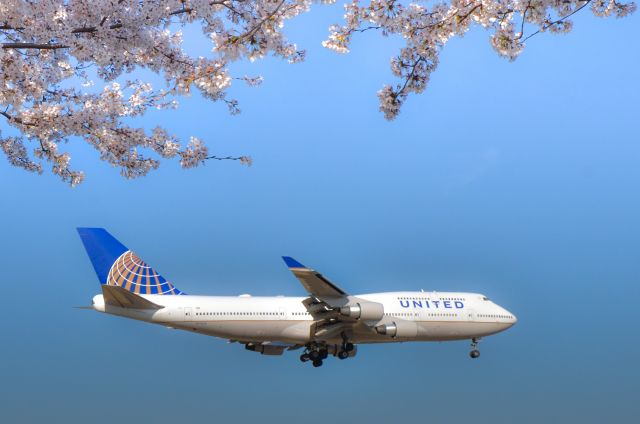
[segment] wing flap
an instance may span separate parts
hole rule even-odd
[[[351,326],[351,324],[339,321],[327,323],[317,323],[314,329],[314,338],[320,339],[324,340],[329,339],[336,337],[345,329]]]

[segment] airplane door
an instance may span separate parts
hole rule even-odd
[[[476,319],[476,314],[474,310],[473,309],[469,309],[466,311],[467,315],[467,321],[475,321]]]
[[[284,308],[283,307],[279,307],[278,310],[278,319],[281,320],[285,320],[286,318],[286,312]]]
[[[189,321],[193,320],[192,314],[193,315],[192,307],[185,307],[184,310],[184,319],[185,321]]]

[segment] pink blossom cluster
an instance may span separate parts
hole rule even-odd
[[[354,0],[345,6],[344,24],[331,26],[328,38],[322,45],[339,53],[347,53],[354,34],[370,31],[380,31],[384,36],[399,35],[405,40],[399,54],[391,59],[391,71],[400,81],[394,85],[385,85],[378,93],[380,108],[387,119],[395,119],[409,94],[422,92],[427,86],[431,73],[438,67],[440,51],[451,37],[464,35],[472,25],[479,25],[491,31],[490,42],[495,51],[501,56],[513,61],[523,50],[527,39],[541,32],[565,33],[571,30],[572,24],[569,17],[588,6],[595,15],[605,17],[610,16],[623,17],[635,11],[637,6],[633,2],[623,3],[616,0],[453,0],[441,2],[406,2],[395,0],[372,0],[365,2]]]
[[[234,61],[247,59],[252,61],[272,55],[293,63],[303,60],[306,54],[284,36],[283,28],[286,21],[310,10],[311,0],[3,0],[0,4],[0,114],[14,131],[4,135],[0,131],[0,148],[12,165],[40,174],[43,162],[49,162],[54,173],[73,186],[81,182],[85,174],[70,168],[70,156],[59,147],[72,139],[82,139],[98,151],[101,158],[120,170],[126,178],[139,177],[158,167],[161,159],[178,158],[182,167],[194,167],[209,159],[231,159],[251,165],[251,158],[210,156],[206,144],[192,136],[186,147],[165,129],[159,126],[150,131],[131,125],[135,118],[143,115],[151,108],[168,109],[177,107],[176,98],[197,91],[207,99],[224,102],[232,114],[239,113],[238,102],[228,97],[228,90],[234,81],[243,81],[251,86],[259,85],[262,77],[232,76],[229,66]],[[344,24],[330,26],[328,39],[322,45],[341,53],[347,53],[354,34],[372,31],[403,37],[404,45],[391,61],[391,71],[400,82],[384,86],[378,93],[380,108],[387,119],[395,119],[409,94],[422,92],[427,87],[431,73],[437,68],[440,51],[451,37],[464,35],[473,24],[491,30],[490,43],[499,55],[514,60],[522,51],[528,38],[541,32],[563,33],[572,30],[570,16],[588,6],[595,15],[623,17],[635,11],[635,3],[622,3],[617,0],[449,0],[440,2],[426,1],[372,0],[363,2],[353,0],[345,6]],[[198,24],[211,43],[211,56],[194,58],[183,50],[182,27]],[[164,79],[167,87],[158,90],[132,74],[142,70],[152,71]],[[99,79],[103,88],[95,88],[94,79]],[[336,0],[324,0],[320,3],[332,3]]]
[[[42,172],[42,161],[49,162],[54,173],[73,186],[81,182],[85,174],[70,169],[70,155],[59,150],[64,142],[77,138],[85,141],[96,149],[102,159],[119,168],[126,178],[139,177],[158,167],[161,159],[178,157],[182,167],[194,167],[210,157],[203,142],[193,136],[185,148],[177,138],[160,126],[148,131],[131,125],[134,118],[143,115],[150,108],[166,109],[177,107],[176,98],[196,90],[207,99],[224,102],[232,113],[239,112],[237,100],[228,98],[227,91],[235,79],[253,86],[262,82],[260,77],[233,77],[227,66],[233,61],[243,59],[255,60],[270,54],[295,62],[304,59],[304,53],[286,39],[282,32],[284,21],[309,10],[310,0],[43,0],[3,0],[0,5],[0,113],[18,135],[0,135],[0,147],[11,164],[35,172]],[[205,36],[211,40],[212,57],[193,57],[184,52],[181,30],[185,25],[200,25]],[[167,87],[157,91],[147,82],[138,79],[124,80],[139,70],[149,70],[163,77]],[[105,88],[96,90],[92,79],[101,79]],[[246,164],[252,163],[248,157],[228,157]]]

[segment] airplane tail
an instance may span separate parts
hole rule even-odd
[[[180,295],[185,294],[176,288],[143,261],[133,252],[129,250],[103,228],[77,228],[78,232],[99,280],[102,285],[117,286],[136,294]]]

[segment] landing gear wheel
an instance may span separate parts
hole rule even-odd
[[[342,350],[338,352],[338,358],[342,360],[347,359],[349,357],[349,353],[347,351],[343,350]]]
[[[348,342],[344,344],[344,349],[346,352],[350,352],[354,350],[354,344],[349,342]]]
[[[319,359],[323,360],[327,358],[328,356],[328,350],[324,349],[323,349],[319,351]]]
[[[302,362],[306,362],[310,360],[309,355],[305,353],[305,354],[300,355],[300,359]]]
[[[320,353],[319,351],[313,350],[309,352],[308,355],[311,360],[315,362],[317,360],[321,360]]]
[[[472,338],[471,341],[471,350],[469,354],[472,359],[477,359],[480,355],[480,353],[478,349],[478,344],[480,340],[480,338]]]
[[[321,359],[315,359],[317,360],[313,360],[312,365],[313,363],[313,367],[318,367],[322,366],[323,363]]]

